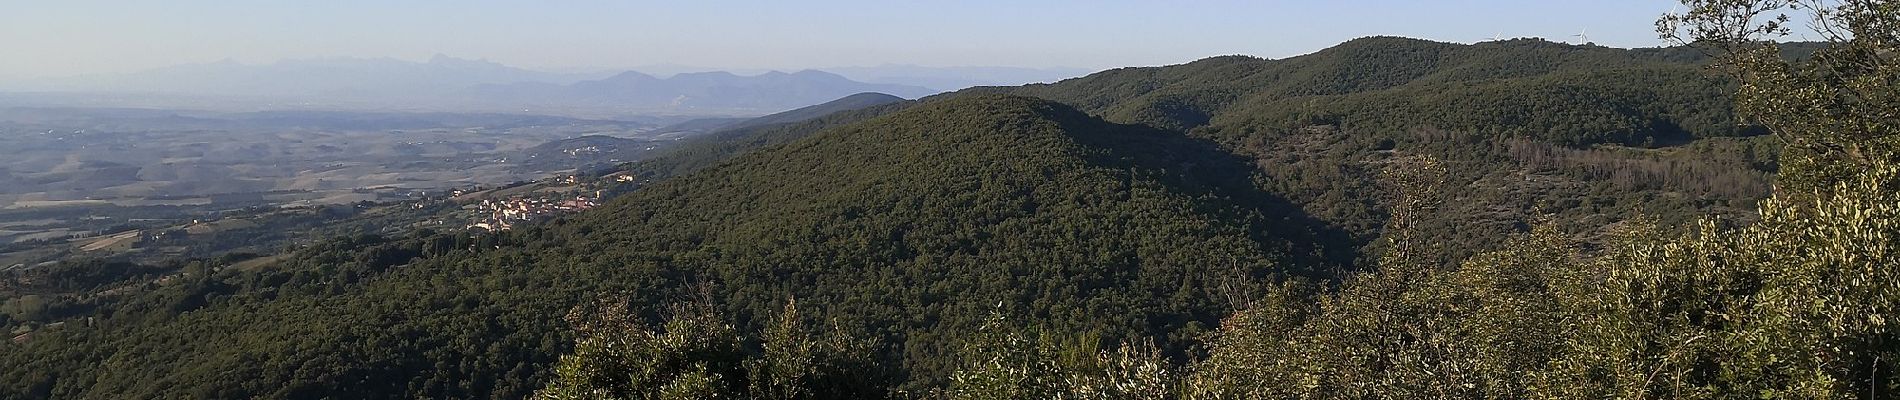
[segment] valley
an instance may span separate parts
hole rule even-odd
[[[228,238],[296,237],[320,226],[332,227],[372,210],[404,206],[408,215],[457,191],[530,182],[636,160],[691,134],[660,131],[665,118],[638,121],[592,120],[525,115],[328,112],[227,113],[142,109],[7,108],[0,111],[0,174],[0,262],[0,266],[27,267],[70,257],[128,258],[152,262],[168,258],[210,256],[230,251],[271,252],[289,241],[234,240]],[[597,147],[549,150],[550,143],[581,136],[608,137],[634,144],[623,152],[589,159],[594,163],[542,162],[537,157],[575,158]]]

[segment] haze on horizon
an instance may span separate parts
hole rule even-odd
[[[1114,0],[911,2],[844,0],[809,2],[683,2],[590,0],[558,2],[453,1],[390,2],[355,0],[320,2],[289,1],[123,2],[77,0],[15,4],[0,16],[0,53],[14,55],[0,65],[0,78],[22,79],[122,72],[231,59],[254,64],[289,59],[341,57],[384,57],[423,61],[436,54],[485,59],[513,66],[551,71],[608,70],[663,63],[746,70],[885,65],[1058,67],[1094,69],[1178,63],[1215,55],[1240,54],[1277,58],[1307,53],[1359,36],[1392,35],[1452,42],[1479,42],[1497,35],[1575,42],[1575,34],[1587,28],[1592,42],[1613,47],[1660,46],[1648,23],[1676,4],[1666,0],[1619,0],[1561,3],[1471,0],[1427,4],[1392,0],[1325,2],[1204,0],[1186,4]]]

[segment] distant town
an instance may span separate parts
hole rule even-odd
[[[621,172],[596,178],[568,175],[543,180],[538,184],[488,190],[457,190],[452,193],[454,201],[465,203],[458,214],[467,219],[466,228],[471,230],[490,231],[508,230],[523,223],[538,221],[597,207],[608,194],[605,185],[631,183],[636,179],[627,173]]]
[[[511,229],[515,223],[538,220],[548,217],[590,209],[598,206],[598,196],[592,197],[582,195],[571,198],[525,197],[496,200],[485,199],[477,203],[466,205],[464,209],[485,213],[485,216],[467,225],[468,229],[477,229],[494,231]]]

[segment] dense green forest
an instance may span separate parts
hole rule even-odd
[[[1467,45],[1373,37],[1284,61],[1222,56],[1176,66],[1114,70],[1054,84],[980,89],[835,113],[822,118],[733,129],[626,168],[643,176],[642,187],[590,212],[496,235],[430,231],[332,238],[257,264],[232,256],[163,266],[79,261],[8,277],[10,284],[36,290],[115,289],[67,306],[19,296],[5,302],[5,324],[41,327],[24,339],[0,344],[0,398],[387,398],[404,397],[683,398],[1885,398],[1900,390],[1900,338],[1890,321],[1900,303],[1899,249],[1890,244],[1900,223],[1900,75],[1893,58],[1900,6],[1888,1],[1831,14],[1854,34],[1821,44],[1764,46],[1753,40],[1770,33],[1731,1],[1705,1],[1661,25],[1695,47],[1625,50],[1523,39]]]

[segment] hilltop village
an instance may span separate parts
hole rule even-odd
[[[607,186],[633,182],[634,177],[623,172],[596,178],[570,175],[547,179],[538,184],[524,185],[486,190],[458,190],[453,192],[454,200],[463,204],[457,216],[466,220],[465,228],[472,230],[491,231],[501,231],[510,229],[520,224],[591,209],[599,206],[610,191]]]

